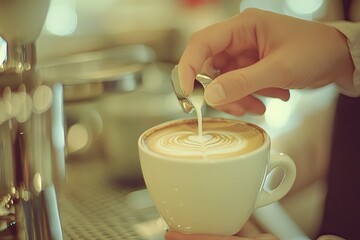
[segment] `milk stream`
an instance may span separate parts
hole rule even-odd
[[[203,135],[202,118],[203,120],[202,113],[202,108],[205,102],[204,97],[204,90],[201,88],[195,88],[190,97],[189,97],[193,105],[197,116],[198,126],[198,132],[199,140],[201,140]]]

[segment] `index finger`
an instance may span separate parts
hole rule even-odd
[[[201,70],[203,65],[208,58],[217,54],[223,51],[231,42],[232,31],[228,24],[225,23],[229,21],[225,21],[213,25],[203,29],[193,34],[190,39],[187,46],[184,51],[178,65],[178,72],[182,89],[186,95],[190,94],[193,88],[194,81],[196,76]]]

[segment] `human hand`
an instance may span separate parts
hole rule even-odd
[[[188,94],[192,91],[194,79],[197,73],[204,72],[210,75],[214,72],[220,73],[208,87],[205,92],[205,99],[209,105],[228,113],[235,115],[242,115],[247,112],[258,114],[264,113],[265,107],[263,103],[252,94],[260,95],[288,100],[289,96],[289,89],[300,89],[308,87],[319,87],[334,82],[344,89],[351,89],[354,66],[348,48],[345,37],[333,27],[321,23],[311,22],[260,10],[252,9],[247,9],[243,13],[194,33],[189,41],[179,62],[179,75],[184,93]]]
[[[165,234],[165,240],[279,240],[279,238],[269,233],[265,233],[254,220],[250,219],[243,227],[238,233],[232,236],[213,235],[199,234],[185,234],[173,231],[170,231]],[[345,240],[338,236],[332,235],[323,235],[316,239],[319,240]]]
[[[208,235],[204,234],[184,234],[177,232],[171,231],[167,232],[165,236],[165,240],[251,240],[249,239],[256,240],[278,240],[278,238],[271,234],[263,233],[262,232],[258,226],[253,221],[249,220],[241,230],[240,232],[233,236]]]
[[[278,240],[278,238],[271,234],[259,234],[255,236],[242,237],[237,235],[233,236],[229,236],[209,235],[189,235],[176,232],[168,232],[165,236],[165,240]],[[346,239],[333,235],[325,235],[318,238],[316,239],[319,240],[344,240]]]
[[[262,234],[255,236],[251,237],[231,236],[208,235],[196,234],[192,235],[184,234],[176,232],[168,232],[165,237],[165,240],[277,240],[279,239],[270,234]]]

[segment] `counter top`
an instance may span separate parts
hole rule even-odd
[[[106,163],[100,161],[91,160],[87,161],[74,161],[67,163],[67,181],[64,187],[58,192],[58,202],[64,239],[137,239],[141,240],[145,239],[149,239],[153,240],[162,239],[163,229],[157,212],[153,206],[151,201],[143,184],[139,183],[131,185],[122,184],[109,177],[106,168]]]

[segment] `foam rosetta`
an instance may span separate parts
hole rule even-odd
[[[148,136],[146,142],[148,148],[152,151],[165,155],[176,156],[190,158],[212,158],[222,156],[232,156],[246,153],[254,150],[262,145],[264,141],[264,138],[261,130],[251,125],[236,121],[210,121],[208,120],[203,123],[203,133],[202,137],[197,134],[195,121],[186,121],[159,129]]]

